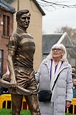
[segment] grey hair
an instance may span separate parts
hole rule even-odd
[[[52,56],[52,49],[57,48],[58,48],[64,51],[64,55],[62,56],[61,61],[67,61],[67,52],[65,46],[62,44],[56,43],[58,44],[55,44],[53,45],[49,54],[46,58],[50,59],[54,58]]]

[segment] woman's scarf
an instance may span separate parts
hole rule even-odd
[[[51,90],[54,84],[55,79],[56,81],[57,75],[57,74],[61,66],[62,62],[60,61],[56,66],[54,60],[51,60],[51,64],[50,73],[50,79],[51,81],[50,86]]]

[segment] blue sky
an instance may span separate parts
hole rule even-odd
[[[76,8],[68,8],[56,7],[54,8],[50,6],[51,7],[46,7],[46,10],[43,8],[46,14],[46,16],[43,16],[43,21],[42,19],[43,24],[42,29],[43,29],[43,33],[54,33],[56,30],[61,28],[62,27],[66,26],[74,28],[76,28]],[[48,1],[52,1],[57,3],[58,2],[59,2],[71,5],[76,4],[76,0],[46,0]]]

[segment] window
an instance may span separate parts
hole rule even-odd
[[[3,67],[3,52],[4,51],[0,50],[0,73],[2,73]]]
[[[10,32],[10,17],[9,16],[3,15],[3,35],[5,36],[9,36]]]

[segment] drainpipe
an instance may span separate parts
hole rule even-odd
[[[75,59],[75,72],[76,70],[76,57]]]
[[[17,11],[19,11],[19,0],[17,0]]]

